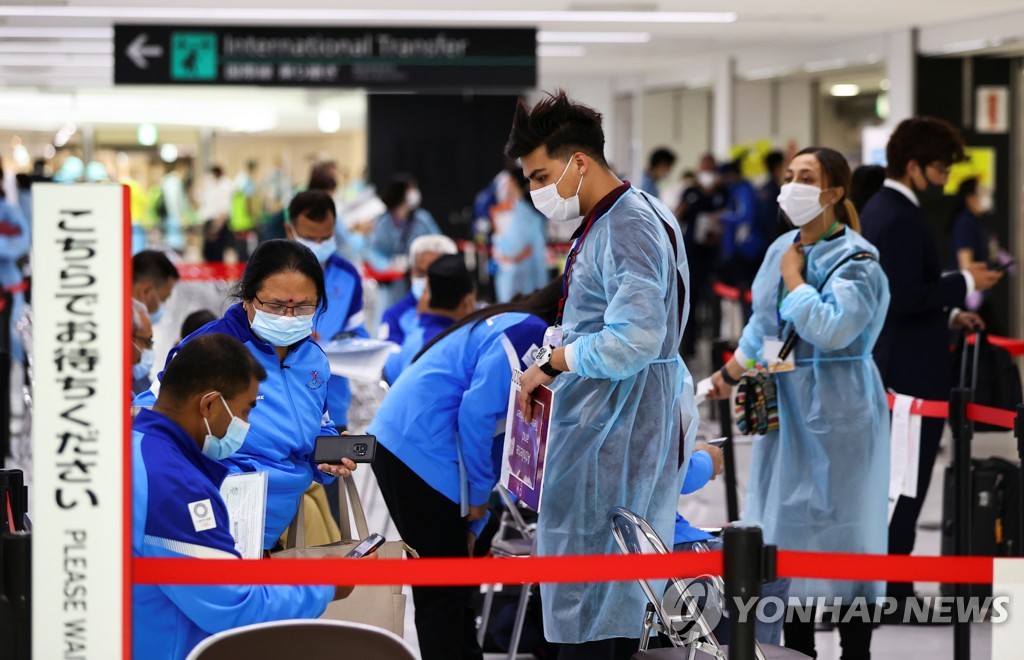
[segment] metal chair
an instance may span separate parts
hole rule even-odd
[[[506,509],[502,514],[498,530],[491,544],[491,553],[494,557],[505,558],[528,558],[534,554],[535,544],[535,526],[527,523],[524,519],[510,492],[499,484],[496,489]],[[516,658],[526,616],[528,604],[533,588],[532,584],[522,585],[516,612],[515,623],[508,653],[508,659],[512,660]],[[491,584],[487,587],[478,633],[478,643],[483,646],[494,598],[495,585]],[[518,537],[508,538],[509,531],[515,532]]]
[[[689,592],[691,585],[698,581],[671,578],[665,596],[661,598],[647,579],[638,580],[649,602],[643,619],[640,648],[633,660],[727,660],[729,647],[720,644],[712,631],[713,627],[704,615],[708,608],[700,609],[698,596]],[[646,520],[625,508],[617,507],[610,513],[611,531],[622,554],[669,554],[668,548]],[[805,660],[807,656],[787,648],[770,645],[761,645],[755,642],[755,657],[759,660]],[[701,576],[708,579],[712,589],[707,595],[709,601],[717,599],[724,603],[724,582],[718,576]],[[651,633],[662,633],[674,648],[648,650]],[[678,614],[669,611],[664,604],[669,599],[680,601],[683,606]]]
[[[329,620],[310,620],[302,619],[263,623],[227,630],[207,638],[193,649],[185,660],[235,660],[242,657],[248,660],[268,660],[304,656],[360,660],[366,658],[377,660],[416,660],[418,656],[401,638],[389,631],[369,625]]]

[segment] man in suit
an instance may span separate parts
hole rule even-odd
[[[989,289],[997,283],[1002,273],[990,270],[985,263],[975,263],[961,272],[942,273],[943,261],[920,203],[942,195],[951,164],[964,158],[963,143],[956,129],[946,122],[932,117],[904,120],[893,133],[887,146],[887,177],[881,190],[865,206],[861,216],[862,232],[879,250],[880,262],[888,278],[892,297],[886,322],[873,352],[885,386],[899,393],[932,400],[948,400],[951,386],[949,357],[950,329],[980,329],[984,326],[978,315],[958,309],[971,292]],[[922,423],[917,497],[900,497],[889,527],[889,554],[910,554],[914,546],[917,522],[929,485],[945,421],[925,418]],[[900,599],[914,596],[910,583],[889,583],[889,595]]]

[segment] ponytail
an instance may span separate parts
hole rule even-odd
[[[840,220],[845,224],[856,232],[860,234],[861,227],[858,213],[855,206],[850,199],[844,197],[840,206]]]

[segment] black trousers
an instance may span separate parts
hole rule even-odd
[[[203,228],[203,233],[204,241],[202,251],[203,259],[208,262],[223,262],[225,250],[233,245],[233,234],[228,230],[226,222],[218,228],[212,219],[205,222]]]
[[[841,652],[841,660],[870,660],[870,649],[873,630],[872,622],[858,619],[836,624],[840,636]],[[810,622],[794,621],[785,621],[784,626],[784,641],[786,647],[802,653],[812,658],[817,658],[815,643],[815,624],[812,616]],[[873,620],[874,608],[869,606],[868,611]],[[840,618],[847,614],[843,607],[840,611]]]
[[[898,555],[908,555],[912,553],[915,544],[917,523],[930,483],[945,423],[942,419],[923,418],[921,426],[921,439],[917,498],[901,497],[896,506],[889,528],[889,554]],[[899,598],[906,598],[914,595],[912,583],[889,583],[887,591],[890,597]]]
[[[640,639],[616,638],[606,640],[596,641],[579,644],[565,644],[559,645],[558,660],[628,660],[638,651]],[[651,648],[656,648],[657,644],[652,639]]]
[[[377,451],[372,467],[390,513],[404,541],[423,557],[468,557],[467,522],[460,516],[460,507],[430,486],[382,445],[378,444]],[[416,624],[422,660],[482,660],[483,655],[476,638],[476,614],[473,604],[474,587],[412,587]]]

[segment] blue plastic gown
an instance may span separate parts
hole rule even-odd
[[[528,201],[520,200],[514,206],[508,221],[508,225],[503,233],[494,237],[494,248],[502,258],[512,259],[530,249],[530,254],[517,263],[507,263],[499,260],[495,284],[497,302],[502,303],[510,301],[516,294],[527,294],[541,288],[548,282],[546,260],[546,242],[544,218]]]
[[[647,519],[663,539],[672,539],[676,510],[684,473],[680,468],[680,429],[686,412],[688,447],[692,447],[697,418],[692,382],[677,352],[689,306],[688,290],[683,297],[683,310],[678,309],[677,269],[688,289],[689,275],[685,252],[676,221],[664,204],[630,188],[592,228],[577,257],[564,316],[565,343],[574,345],[577,371],[560,375],[553,384],[555,398],[538,531],[539,555],[618,554],[608,523],[610,509],[622,505]],[[545,638],[554,643],[578,643],[618,637],[637,637],[647,601],[636,582],[617,583],[541,584]],[[678,250],[674,251],[667,231],[672,231]]]
[[[800,338],[795,347],[796,370],[777,375],[780,429],[755,440],[743,521],[763,527],[764,541],[784,549],[832,552],[886,554],[888,547],[887,498],[889,478],[889,415],[885,391],[871,352],[885,320],[890,298],[887,278],[876,260],[851,261],[839,268],[820,293],[815,289],[844,257],[866,250],[878,256],[875,247],[850,229],[808,249],[807,283],[785,297],[780,310],[777,301],[782,256],[794,241],[796,231],[787,232],[772,244],[753,284],[753,313],[739,344],[743,355],[762,361],[764,338],[779,335],[778,316],[794,325]],[[797,597],[883,597],[885,583],[793,579],[790,595]]]

